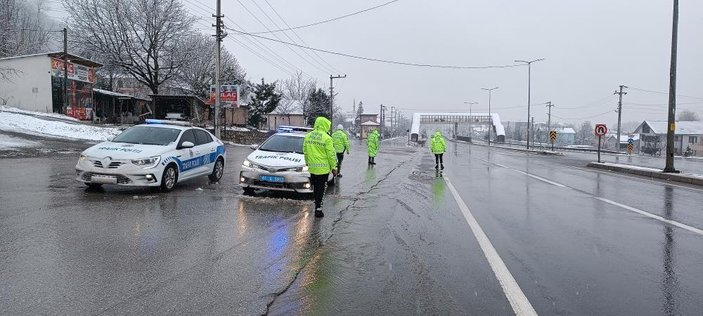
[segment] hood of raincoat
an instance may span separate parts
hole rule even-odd
[[[314,130],[320,131],[324,133],[328,133],[330,131],[331,125],[331,121],[324,117],[320,116],[321,117],[316,118],[314,125]]]
[[[441,132],[437,131],[436,131],[433,137],[442,137]]]

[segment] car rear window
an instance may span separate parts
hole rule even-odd
[[[205,131],[197,129],[194,129],[195,136],[197,141],[197,145],[201,145],[206,144],[212,142],[212,139],[209,133]]]
[[[290,153],[292,152],[302,154],[303,152],[303,144],[304,138],[295,136],[285,135],[273,135],[260,146],[259,150],[265,151],[276,152],[285,152]]]
[[[126,130],[112,140],[113,142],[134,144],[157,145],[165,146],[175,141],[180,133],[181,129],[147,126],[135,126]]]

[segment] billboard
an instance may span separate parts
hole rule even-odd
[[[222,85],[220,89],[220,99],[221,107],[228,108],[234,108],[238,107],[239,103],[238,104],[240,90],[239,85]],[[209,104],[214,105],[216,100],[216,86],[212,85],[210,89],[210,97]]]
[[[93,67],[89,67],[72,63],[69,61],[67,66],[68,72],[68,79],[78,81],[85,82],[93,84],[95,81],[95,70]],[[64,63],[62,59],[56,58],[51,58],[51,74],[55,77],[59,77],[63,78],[64,74]]]

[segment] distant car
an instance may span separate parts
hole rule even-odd
[[[313,193],[310,180],[310,174],[306,165],[303,153],[303,142],[306,133],[312,130],[312,128],[281,126],[277,133],[271,136],[243,161],[240,174],[239,183],[245,194],[251,195],[257,189],[293,192],[303,194]],[[333,184],[334,178],[330,173],[328,181]]]
[[[178,182],[200,176],[207,175],[213,183],[219,181],[223,174],[225,163],[225,148],[222,142],[206,130],[181,122],[147,119],[145,124],[134,126],[126,130],[112,140],[95,145],[82,152],[76,165],[77,181],[84,183],[93,189],[106,184],[125,186],[159,187],[164,191],[171,191]]]

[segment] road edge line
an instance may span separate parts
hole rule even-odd
[[[483,253],[501,286],[506,297],[511,305],[516,315],[537,315],[535,310],[523,292],[492,244],[483,230],[472,214],[470,210],[458,193],[448,177],[443,177],[460,209],[471,229]]]
[[[594,197],[594,198],[605,203],[622,208],[649,218],[657,220],[664,223],[684,229],[689,231],[703,236],[703,230],[672,220],[667,219],[662,217],[633,207],[610,200],[606,198],[598,197]]]

